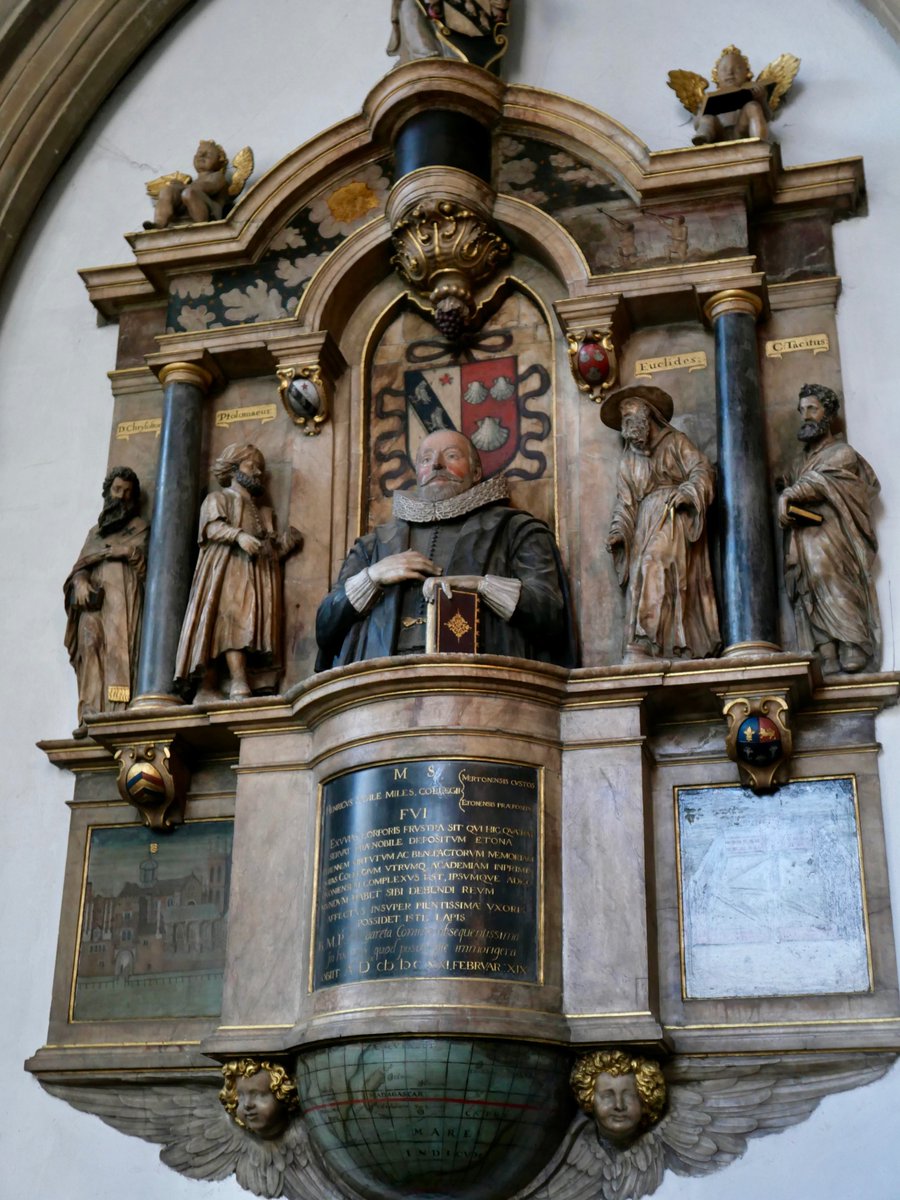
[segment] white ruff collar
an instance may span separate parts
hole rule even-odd
[[[506,476],[496,476],[474,486],[461,494],[443,500],[433,501],[424,500],[404,492],[395,493],[393,499],[393,517],[411,523],[433,523],[457,518],[492,503],[510,498]]]

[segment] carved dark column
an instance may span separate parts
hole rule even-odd
[[[491,177],[491,132],[480,122],[468,114],[441,109],[432,109],[418,113],[408,120],[397,135],[394,148],[397,180],[421,167],[444,166],[465,171],[490,183]]]
[[[196,363],[178,362],[165,365],[158,376],[164,388],[164,408],[149,548],[141,643],[134,708],[181,703],[173,688],[176,651],[191,582],[193,546],[196,534],[203,401],[213,377]]]
[[[723,623],[724,655],[764,654],[778,651],[776,578],[755,327],[763,303],[752,292],[736,289],[716,293],[705,303],[704,314],[713,326],[715,337],[718,426],[718,481],[722,531]]]

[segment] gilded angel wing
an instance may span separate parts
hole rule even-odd
[[[170,183],[176,182],[183,186],[192,182],[192,177],[186,173],[175,171],[159,177],[145,184],[148,195],[156,199],[164,186]]]
[[[701,105],[710,82],[698,74],[693,72],[680,70],[673,70],[668,73],[668,86],[674,90],[679,100],[688,112],[693,115]]]
[[[233,174],[228,189],[228,196],[233,197],[238,196],[254,168],[254,156],[250,147],[246,146],[237,153],[232,161]]]
[[[850,1054],[824,1060],[812,1056],[801,1061],[794,1057],[752,1062],[736,1059],[719,1062],[676,1060],[667,1074],[670,1082],[670,1110],[655,1129],[664,1147],[665,1165],[681,1175],[700,1176],[717,1171],[746,1152],[748,1139],[778,1132],[807,1118],[825,1096],[865,1085],[881,1077],[895,1060],[891,1055]]]
[[[761,71],[757,77],[756,82],[767,84],[775,84],[768,101],[770,110],[774,113],[791,87],[800,65],[800,59],[791,54],[783,53]]]
[[[516,1200],[637,1200],[656,1191],[663,1179],[665,1169],[663,1145],[656,1130],[652,1130],[626,1148],[617,1148],[599,1138],[593,1120],[581,1112],[573,1122],[559,1151],[540,1177],[517,1195]]]
[[[43,1084],[47,1091],[81,1110],[95,1115],[121,1132],[163,1145],[159,1159],[178,1173],[197,1180],[222,1180],[234,1174],[239,1185],[256,1195],[271,1199],[284,1196],[296,1200],[333,1200],[335,1191],[313,1158],[303,1120],[298,1114],[281,1138],[261,1139],[235,1125],[218,1100],[219,1080],[215,1084],[81,1086],[62,1084]]]

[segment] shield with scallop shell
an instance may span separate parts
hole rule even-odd
[[[443,429],[455,429],[469,438],[479,451],[485,479],[502,471],[515,459],[520,443],[517,355],[416,370],[406,371],[404,381],[407,409],[407,452],[413,462],[421,440],[428,434]]]

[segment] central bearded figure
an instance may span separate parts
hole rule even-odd
[[[565,666],[576,665],[567,589],[556,543],[549,528],[537,518],[509,507],[508,487],[504,476],[483,481],[478,451],[464,435],[444,429],[423,439],[416,460],[417,489],[414,496],[401,492],[394,495],[394,518],[357,541],[346,559],[336,585],[319,607],[316,629],[319,651],[317,670],[377,657],[425,651],[426,604],[434,599],[436,586],[450,596],[454,587],[478,592],[483,601],[483,651],[539,660]]]

